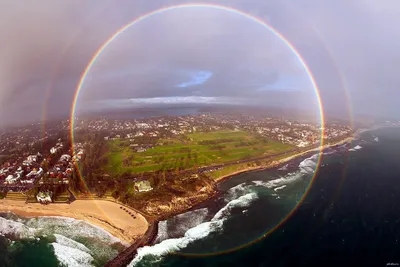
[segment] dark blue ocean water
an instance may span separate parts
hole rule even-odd
[[[309,171],[315,158],[301,159],[292,162],[282,170],[271,170],[238,175],[220,186],[226,193],[222,196],[204,205],[199,210],[169,221],[160,226],[160,240],[166,240],[156,245],[139,251],[139,256],[134,263],[138,266],[336,266],[383,266],[400,263],[400,128],[381,128],[377,130],[361,133],[363,134],[347,148],[330,149],[324,153],[317,175],[308,194],[289,219],[261,241],[248,245],[233,252],[217,254],[255,239],[274,227],[294,209],[310,182],[312,176]],[[225,211],[225,215],[215,216],[221,208]],[[255,197],[250,201],[244,197],[254,193]],[[236,195],[232,196],[232,186],[236,186]],[[186,253],[197,253],[195,257]],[[213,255],[200,255],[218,252]]]

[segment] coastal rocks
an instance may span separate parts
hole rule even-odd
[[[143,211],[148,214],[156,217],[161,218],[184,211],[201,202],[206,200],[214,195],[217,191],[214,185],[207,185],[202,187],[199,191],[195,192],[188,192],[186,196],[173,196],[167,201],[149,201],[144,207]]]

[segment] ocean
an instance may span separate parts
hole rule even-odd
[[[381,128],[361,133],[352,143],[325,150],[321,159],[321,165],[317,166],[318,154],[310,154],[273,169],[251,172],[237,175],[221,183],[219,187],[221,194],[189,211],[159,223],[156,243],[140,249],[130,266],[330,266],[381,266],[400,263],[400,128]],[[35,219],[25,219],[9,213],[0,216],[0,266],[101,266],[121,249],[113,239],[103,231],[79,221],[50,217]]]
[[[364,132],[350,144],[344,145],[324,151],[316,176],[312,180],[318,157],[316,153],[292,161],[288,164],[272,169],[238,175],[222,183],[219,188],[223,193],[218,197],[202,204],[198,208],[160,223],[156,245],[138,249],[138,254],[130,266],[318,266],[374,266],[399,265],[400,259],[400,128],[382,128]]]
[[[116,256],[124,248],[119,239],[115,238],[100,228],[80,220],[69,218],[49,216],[49,217],[26,218],[10,213],[0,214],[0,266],[93,266],[102,266],[110,259]]]

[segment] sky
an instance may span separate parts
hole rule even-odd
[[[93,65],[84,82],[77,104],[78,111],[91,110],[162,103],[225,103],[239,105],[253,105],[310,108],[318,112],[316,98],[310,79],[294,53],[272,32],[244,16],[211,8],[181,8],[158,14],[141,21],[128,29],[106,47]],[[398,101],[400,97],[398,67],[400,60],[400,31],[395,30],[400,26],[400,2],[396,0],[280,0],[206,0],[201,3],[219,4],[240,10],[261,19],[281,33],[301,54],[315,78],[318,85],[325,113],[348,114],[366,114],[380,116],[400,116]],[[124,0],[118,1],[106,0],[68,1],[39,0],[35,1],[0,1],[0,31],[2,38],[0,45],[0,125],[31,122],[69,114],[78,82],[86,66],[99,47],[120,28],[141,15],[167,6],[191,3],[190,1],[162,0]]]

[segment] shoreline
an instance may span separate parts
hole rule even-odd
[[[132,209],[128,211],[135,215],[135,218],[130,215],[126,211],[121,209],[119,204],[104,200],[77,200],[69,204],[60,203],[54,204],[44,205],[37,203],[25,203],[24,201],[3,199],[0,202],[0,212],[11,212],[17,215],[28,218],[43,217],[59,217],[70,218],[83,221],[95,227],[99,227],[113,237],[119,239],[123,245],[128,246],[143,236],[149,227],[149,223],[143,216]]]
[[[84,221],[94,226],[98,227],[129,245],[115,258],[110,260],[106,266],[120,266],[114,264],[124,262],[128,259],[132,260],[136,254],[139,247],[148,246],[153,244],[158,233],[158,222],[186,212],[192,210],[199,205],[219,195],[221,192],[217,189],[215,193],[211,195],[205,200],[200,202],[185,210],[168,214],[157,220],[147,220],[140,212],[121,204],[105,200],[77,200],[69,204],[56,203],[58,204],[43,205],[36,203],[26,203],[22,201],[4,199],[0,200],[0,212],[6,212],[10,211],[18,215],[29,218],[41,216],[53,216],[71,218]],[[320,154],[327,148],[349,143],[355,139],[357,135],[354,132],[352,135],[334,143],[316,147],[305,150],[278,160],[273,160],[263,166],[251,167],[236,171],[230,173],[214,179],[216,186],[224,181],[242,173],[271,169],[297,158],[316,151]],[[123,206],[136,216],[135,220],[119,207]],[[73,207],[74,203],[79,203],[87,207],[82,210]],[[99,206],[105,203],[110,203],[106,206],[114,206],[106,211]],[[66,207],[72,207],[69,211],[65,211]],[[101,209],[93,209],[93,205]],[[106,213],[110,215],[118,215],[116,216],[107,216]]]
[[[244,173],[256,171],[261,171],[277,167],[287,162],[310,153],[317,151],[323,152],[325,149],[336,146],[346,144],[352,142],[356,137],[355,133],[353,135],[345,138],[332,144],[327,144],[321,147],[312,148],[302,152],[297,153],[279,160],[274,160],[268,164],[264,166],[251,167],[241,170],[230,173],[214,179],[216,186],[225,181],[237,175]],[[191,207],[185,210],[177,212],[172,212],[152,222],[157,224],[161,221],[166,220],[175,216],[189,211],[194,210],[203,203],[220,195],[221,191],[217,188],[216,192],[203,201],[194,205]],[[157,228],[153,229],[155,235],[159,234]],[[153,245],[153,241],[152,243],[148,243],[144,245]]]
[[[357,134],[353,132],[353,135],[345,138],[339,141],[329,144],[324,145],[321,147],[312,148],[302,152],[297,153],[279,160],[274,160],[268,164],[264,166],[251,167],[224,175],[215,179],[216,186],[225,181],[237,175],[244,173],[255,171],[261,171],[277,167],[287,162],[310,153],[318,151],[321,153],[326,149],[337,146],[350,143],[356,138]],[[203,203],[220,195],[221,191],[217,187],[217,191],[214,194],[209,196],[206,200],[196,204],[189,208],[185,210],[177,212],[171,212],[170,214],[163,216],[157,220],[151,223],[157,224],[161,221],[166,220],[177,215],[190,211],[194,210]],[[155,237],[158,233],[158,228],[153,229],[153,234]],[[154,245],[154,239],[153,242],[148,242],[150,243],[143,244],[143,246]]]
[[[310,153],[319,151],[319,155],[322,152],[326,149],[336,146],[346,144],[351,142],[355,139],[356,135],[355,134],[351,136],[339,141],[332,144],[326,144],[321,147],[321,146],[314,148],[309,149],[305,151],[296,153],[296,154],[277,160],[273,160],[269,163],[263,166],[250,167],[227,174],[217,178],[215,178],[216,185],[232,177],[233,176],[248,172],[265,170],[277,167],[280,165],[292,160]]]

